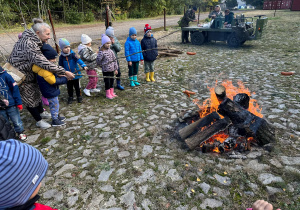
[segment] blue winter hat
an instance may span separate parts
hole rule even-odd
[[[62,39],[59,39],[59,45],[62,51],[65,47],[70,46],[70,44],[68,40],[64,38],[60,38]]]
[[[55,59],[58,55],[56,51],[48,44],[44,43],[41,49],[41,50],[43,54],[48,60]]]
[[[129,30],[129,37],[134,34],[138,35],[137,34],[137,30],[133,27],[132,26]]]
[[[4,141],[0,141],[0,209],[2,209],[19,206],[25,204],[33,193],[44,177],[46,173],[48,168],[48,164],[40,152],[35,148],[27,144],[18,141],[13,139],[11,139]]]

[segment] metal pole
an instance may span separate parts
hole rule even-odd
[[[54,26],[52,19],[51,13],[49,9],[48,8],[48,13],[50,22],[52,27],[53,34],[53,38],[54,40],[57,53],[59,53],[59,49],[56,41],[56,36]]]
[[[186,11],[185,5],[184,8],[184,15]]]
[[[200,21],[200,14],[201,6],[199,6],[198,19],[198,25]]]
[[[164,7],[164,31],[166,31],[166,9]]]
[[[275,17],[278,4],[278,0],[276,0],[275,10],[274,13],[274,17]]]

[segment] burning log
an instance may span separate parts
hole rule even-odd
[[[225,117],[225,118],[218,120],[214,123],[208,127],[201,131],[202,130],[198,130],[198,132],[189,138],[185,139],[185,142],[190,149],[193,149],[198,146],[212,136],[217,133],[224,130],[231,124],[229,119]]]
[[[179,134],[181,138],[183,140],[193,135],[203,128],[204,127],[209,125],[213,122],[220,119],[220,116],[215,112],[214,112],[204,117],[185,127],[180,130],[179,129]]]
[[[224,116],[229,118],[235,126],[239,129],[239,133],[240,135],[244,135],[250,137],[254,137],[258,142],[258,144],[263,145],[276,141],[275,134],[275,129],[265,120],[256,116],[228,98],[226,98],[219,106],[218,113],[219,113]]]

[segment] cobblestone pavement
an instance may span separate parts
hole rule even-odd
[[[40,192],[42,203],[61,209],[193,209],[245,209],[258,199],[264,199],[283,209],[299,209],[300,183],[300,135],[299,58],[300,12],[277,11],[274,19],[272,11],[262,11],[270,18],[261,40],[247,42],[239,49],[228,48],[224,42],[210,43],[202,46],[180,45],[180,33],[175,33],[158,42],[159,46],[166,45],[182,50],[196,52],[194,56],[183,54],[175,58],[159,58],[156,62],[155,76],[158,82],[148,84],[142,83],[140,87],[130,88],[127,80],[123,81],[126,91],[117,91],[118,97],[112,100],[105,99],[103,90],[99,95],[84,98],[84,103],[78,105],[76,101],[70,106],[66,105],[67,94],[65,87],[61,87],[61,114],[67,117],[67,125],[63,128],[53,128],[43,131],[36,128],[33,121],[26,111],[22,115],[26,130],[29,135],[28,143],[33,145],[40,150],[49,162],[49,169]],[[277,128],[278,143],[272,148],[253,147],[251,153],[246,153],[247,159],[228,159],[227,155],[209,154],[187,150],[183,143],[174,138],[173,134],[179,111],[196,108],[191,99],[182,94],[181,90],[188,89],[198,93],[193,97],[203,101],[209,97],[207,86],[213,86],[216,80],[221,81],[227,79],[236,84],[239,79],[252,91],[262,109],[265,118]],[[127,69],[125,61],[120,59],[122,77],[127,78]],[[177,29],[171,29],[167,32],[159,31],[153,36],[160,37]],[[296,71],[293,76],[282,76],[280,71]],[[140,68],[139,79],[143,82],[144,74]],[[82,79],[81,84],[86,84],[86,79]],[[248,15],[254,15],[262,12],[258,11]],[[101,88],[104,82],[99,79]],[[289,20],[292,13],[293,19]]]

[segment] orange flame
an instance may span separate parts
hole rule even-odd
[[[226,95],[229,99],[233,100],[234,96],[239,93],[243,93],[247,94],[250,98],[248,111],[249,111],[255,115],[262,118],[263,116],[261,113],[261,109],[257,103],[256,99],[251,98],[251,95],[255,95],[255,91],[251,93],[249,89],[245,87],[243,83],[240,81],[238,81],[238,87],[235,87],[232,83],[232,81],[225,80],[220,84],[223,85],[226,89]],[[199,100],[194,98],[193,102],[198,106],[200,110],[199,115],[200,113],[200,118],[202,118],[213,112],[218,110],[219,102],[216,95],[214,91],[215,87],[219,84],[217,80],[214,87],[208,87],[211,97],[207,99],[201,104],[199,104]]]

